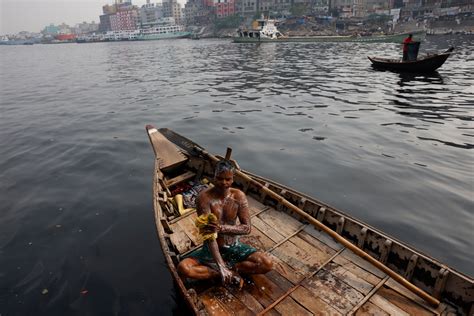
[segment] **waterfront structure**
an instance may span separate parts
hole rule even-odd
[[[111,15],[116,13],[117,12],[117,8],[116,4],[110,5],[107,4],[102,7],[103,13],[104,14],[106,14]]]
[[[213,5],[215,8],[215,13],[217,18],[221,18],[233,15],[235,14],[235,1],[233,0],[215,0],[213,1]]]
[[[76,34],[83,34],[92,33],[98,31],[99,27],[99,25],[93,21],[91,23],[83,22],[75,25],[73,29],[73,33]]]
[[[99,24],[99,32],[104,33],[112,30],[110,20],[110,15],[106,14],[99,16],[100,23]]]
[[[452,0],[448,2],[445,0],[338,0],[235,0],[236,14],[245,17],[253,17],[258,12],[263,12],[267,14],[279,16],[289,14],[294,14],[294,7],[299,6],[306,14],[323,15],[332,15],[333,17],[348,18],[366,18],[371,15],[390,15],[391,9],[401,9],[400,16],[400,21],[407,21],[419,17],[423,17],[449,15],[454,15],[453,10],[459,13],[464,12],[468,12],[472,13],[473,5],[471,0]],[[441,12],[442,10],[450,12]]]
[[[327,16],[327,15],[329,11],[329,0],[314,0],[312,3],[312,10],[316,15],[320,15]],[[357,1],[359,0],[355,0],[353,1]]]
[[[42,32],[45,35],[55,36],[55,35],[59,34],[59,27],[54,25],[55,24],[50,24],[50,25],[45,27]]]
[[[182,24],[184,21],[183,14],[181,6],[177,1],[178,0],[166,0],[162,2],[163,10],[163,16],[166,17],[173,17],[177,25],[178,24]]]
[[[104,33],[112,30],[111,25],[110,17],[116,13],[117,11],[117,7],[114,3],[114,5],[104,5],[102,8],[103,14],[99,16],[100,21],[99,28],[99,32],[100,32]]]
[[[236,14],[243,17],[252,17],[257,13],[258,9],[258,1],[261,1],[259,0],[236,0],[235,6],[236,10]],[[286,1],[290,1],[288,0],[283,0]]]
[[[210,23],[213,15],[213,8],[211,4],[210,5],[210,0],[188,0],[185,6],[184,12],[185,20],[186,25],[205,25]]]
[[[366,12],[367,15],[380,13],[383,12],[387,11],[393,8],[393,6],[391,6],[389,1],[383,0],[366,0],[366,4],[365,8]]]
[[[257,3],[257,8],[259,12],[263,12],[267,15],[271,12],[282,14],[289,14],[292,3],[296,5],[300,4],[302,2],[300,1],[305,1],[307,0],[297,0],[293,1],[289,0],[259,0]]]
[[[132,5],[131,1],[123,2],[121,0],[117,0],[116,5],[116,14],[110,15],[111,31],[129,30],[133,30],[138,29],[139,25],[139,12],[137,6]]]
[[[330,13],[335,14],[333,13],[337,12],[339,16],[340,17],[348,18],[353,16],[353,10],[354,2],[357,0],[331,0],[330,3]]]
[[[133,8],[125,8],[120,10],[115,14],[110,16],[110,22],[112,31],[129,30],[134,30],[138,28],[139,22],[139,18],[138,9],[131,7]]]
[[[140,22],[141,27],[152,26],[158,24],[160,20],[164,17],[163,6],[161,3],[150,3],[150,0],[147,0],[146,4],[145,4],[141,7],[139,12]]]
[[[139,24],[139,12],[137,6],[132,5],[131,1],[116,0],[113,5],[105,5],[102,7],[103,11],[103,15],[100,16],[100,22],[99,31],[102,32],[126,30],[133,30],[138,28]]]

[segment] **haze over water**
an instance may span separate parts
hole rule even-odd
[[[372,70],[366,55],[399,57],[401,47],[395,44],[319,43],[232,44],[229,40],[189,40],[22,46],[0,46],[1,65],[0,76],[0,315],[168,315],[182,312],[176,305],[177,298],[156,236],[152,207],[153,152],[144,129],[145,124],[171,128],[213,152],[223,155],[227,146],[233,147],[233,156],[243,168],[307,193],[415,247],[463,273],[473,276],[474,170],[474,78],[473,37],[428,37],[420,50],[439,51],[455,45],[455,52],[437,73],[425,76],[413,76]]]

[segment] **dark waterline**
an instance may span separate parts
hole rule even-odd
[[[474,274],[473,261],[474,123],[474,78],[473,37],[437,37],[428,37],[421,49],[436,51],[455,46],[456,52],[437,73],[426,75],[406,75],[372,70],[366,55],[397,57],[400,47],[395,44],[324,43],[234,44],[227,40],[183,40],[155,42],[17,46],[1,47],[0,100],[0,306],[0,315],[166,315],[182,313],[155,233],[151,196],[153,154],[144,130],[145,123],[172,128],[214,152],[223,154],[228,145],[234,149],[234,156],[242,167],[312,195],[380,229],[470,276]]]

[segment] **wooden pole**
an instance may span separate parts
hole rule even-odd
[[[267,188],[257,181],[239,170],[234,171],[240,177],[251,182],[262,190],[268,195],[275,199],[280,203],[293,211],[313,225],[329,235],[339,243],[387,274],[396,281],[415,294],[422,298],[432,306],[437,307],[440,303],[440,301],[427,293],[404,278],[370,255],[362,250],[316,219],[288,201],[286,199],[275,192]],[[208,157],[215,162],[219,161],[219,159],[206,151],[198,149],[202,154]]]
[[[229,146],[226,151],[225,160],[230,160],[231,155],[232,151],[232,150]]]

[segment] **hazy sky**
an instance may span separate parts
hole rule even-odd
[[[0,34],[8,34],[17,33],[21,31],[26,31],[39,32],[46,26],[52,23],[57,24],[65,23],[71,26],[84,21],[89,22],[94,21],[99,23],[99,17],[102,13],[102,6],[106,4],[112,4],[115,0],[0,0]],[[147,0],[132,0],[132,4],[141,6]],[[161,0],[151,0],[152,3],[161,2]],[[178,1],[183,4],[184,1]]]

